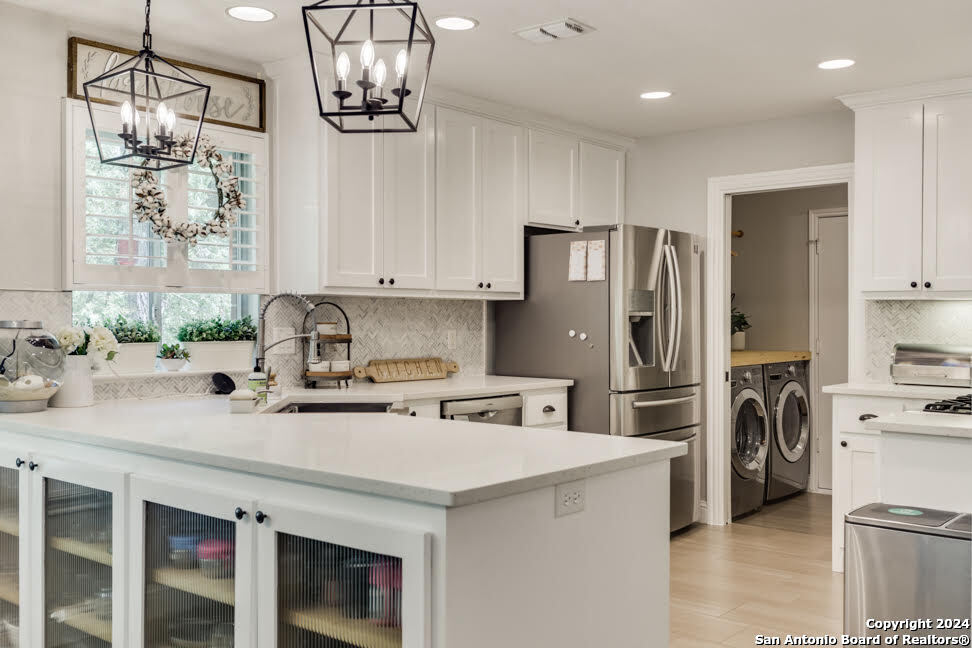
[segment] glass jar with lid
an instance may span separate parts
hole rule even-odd
[[[58,390],[64,370],[64,354],[56,337],[43,329],[42,322],[34,321],[0,320],[0,413],[36,412],[46,409],[48,401]]]

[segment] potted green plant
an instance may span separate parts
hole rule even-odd
[[[103,324],[105,328],[111,331],[119,344],[119,350],[115,358],[113,368],[114,372],[120,374],[126,374],[149,373],[154,371],[160,333],[158,328],[154,323],[137,320],[130,320],[120,315],[113,319],[106,318]],[[111,373],[109,369],[104,368],[99,370],[100,374]]]
[[[183,369],[190,357],[190,352],[177,343],[172,345],[166,344],[162,344],[158,354],[159,362],[166,371],[177,372]]]
[[[736,351],[744,350],[746,346],[746,335],[745,331],[751,327],[746,315],[740,311],[734,306],[731,307],[731,350]]]
[[[187,322],[179,329],[177,337],[192,355],[192,369],[208,371],[247,370],[252,368],[255,342],[257,330],[250,316],[234,320],[225,320],[219,317]]]

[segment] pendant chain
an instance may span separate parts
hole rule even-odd
[[[150,31],[150,22],[151,0],[146,0],[145,13],[145,29],[143,33],[143,49],[148,50],[152,50],[152,37]]]

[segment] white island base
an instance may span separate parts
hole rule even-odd
[[[224,400],[107,403],[92,408],[0,417],[0,547],[19,546],[18,577],[0,583],[0,605],[19,606],[20,646],[46,646],[51,635],[84,641],[91,637],[134,648],[168,645],[192,615],[214,610],[225,623],[202,625],[205,632],[230,632],[238,648],[334,645],[368,648],[564,648],[668,646],[669,603],[669,459],[685,453],[684,444],[376,414],[229,415]],[[583,511],[555,517],[556,486],[581,495]],[[102,605],[106,590],[112,601],[107,619]],[[78,595],[78,573],[91,585]]]

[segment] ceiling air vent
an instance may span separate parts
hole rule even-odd
[[[534,43],[543,43],[572,38],[583,35],[594,30],[594,28],[572,19],[567,18],[562,20],[520,30],[514,33],[519,37]]]

